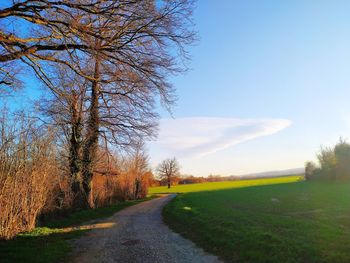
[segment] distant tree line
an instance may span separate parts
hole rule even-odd
[[[162,162],[158,167],[155,176],[151,180],[151,186],[167,186],[170,188],[169,186],[188,184],[193,184],[210,182],[214,182],[231,181],[240,180],[241,178],[233,176],[226,176],[214,175],[210,174],[210,175],[206,177],[202,176],[196,176],[184,174],[180,174],[179,169],[174,169],[175,172],[169,176],[165,173],[166,167],[171,161],[176,163],[174,167],[179,168],[179,164],[177,162],[175,158],[171,159],[167,159]]]
[[[231,177],[226,177],[218,175],[210,175],[206,177],[200,176],[202,177],[198,177],[191,175],[183,175],[178,182],[178,184],[189,184],[198,183],[213,182],[228,181],[235,180]]]
[[[332,147],[322,147],[320,151],[317,156],[318,163],[310,162],[306,162],[305,167],[305,176],[306,180],[334,180],[332,181],[341,180],[350,180],[350,144],[346,141],[341,138],[337,144]]]

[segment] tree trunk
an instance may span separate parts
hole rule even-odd
[[[140,186],[141,183],[139,179],[137,178],[135,181],[135,190],[134,199],[138,199],[139,198]]]
[[[87,139],[83,151],[83,186],[85,197],[85,202],[86,206],[93,208],[94,206],[92,199],[91,193],[92,189],[92,181],[94,162],[96,158],[97,154],[98,147],[99,125],[99,112],[98,108],[99,92],[99,87],[100,67],[98,58],[96,58],[95,62],[94,77],[94,81],[92,81],[91,90],[91,102],[89,110],[89,117],[87,125]],[[90,202],[88,201],[90,197]]]
[[[71,127],[70,150],[70,155],[69,159],[70,171],[72,180],[72,184],[71,186],[73,194],[74,194],[73,205],[74,208],[79,208],[84,206],[84,192],[82,184],[82,173],[81,175],[82,169],[81,159],[82,137],[82,119],[81,112],[78,105],[78,96],[75,94],[72,95],[73,101],[71,106],[72,114]]]

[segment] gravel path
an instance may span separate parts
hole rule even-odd
[[[210,255],[197,247],[190,241],[171,231],[162,221],[161,211],[164,205],[172,199],[175,195],[168,195],[135,205],[122,210],[106,220],[103,221],[101,225],[107,226],[105,228],[93,229],[81,238],[74,242],[74,249],[72,255],[72,262],[80,263],[95,262],[107,263],[118,262],[123,263],[132,262],[153,263],[164,262],[168,263],[177,262],[209,262],[221,262],[214,256]]]

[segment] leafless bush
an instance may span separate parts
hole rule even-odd
[[[10,119],[5,112],[1,118],[0,125],[0,231],[0,238],[8,239],[14,237],[17,233],[33,229],[35,225],[37,217],[47,201],[48,195],[56,184],[53,175],[57,174],[57,168],[55,158],[56,152],[52,142],[53,138],[52,132],[38,128],[34,121],[26,118],[22,115],[15,118]]]
[[[150,185],[150,181],[153,175],[152,175],[151,171],[147,171],[136,174],[129,170],[128,171],[128,172],[123,173],[118,176],[118,182],[117,186],[118,188],[118,193],[121,199],[123,200],[127,200],[140,199],[146,197],[148,192],[148,188]],[[128,168],[130,167],[125,167]]]
[[[92,187],[91,198],[93,203],[93,207],[98,207],[112,204],[118,201],[129,200],[144,198],[147,194],[150,181],[153,176],[148,165],[148,158],[141,146],[136,148],[135,152],[123,158],[116,158],[115,156],[105,153],[103,156],[100,149],[100,156],[99,161],[96,165],[96,169],[92,181]]]
[[[96,174],[93,177],[92,181],[93,185],[92,192],[91,192],[94,205],[94,207],[101,207],[114,204],[122,199],[120,195],[119,189],[118,186],[118,176],[113,174],[106,175]]]
[[[72,181],[71,179],[64,170],[62,170],[61,166],[56,163],[55,166],[58,167],[55,172],[55,173],[50,175],[50,191],[48,191],[46,201],[44,207],[42,208],[41,215],[45,216],[50,215],[54,215],[71,210],[73,206],[74,194],[71,189]]]
[[[125,159],[122,165],[122,171],[119,177],[119,186],[122,197],[127,200],[132,199],[138,199],[143,198],[147,195],[148,189],[152,175],[149,166],[148,161],[148,157],[144,150],[144,146],[142,142],[135,146],[135,151]]]

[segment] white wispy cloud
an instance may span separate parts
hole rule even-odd
[[[286,119],[247,119],[225,118],[203,117],[194,117],[190,118],[162,119],[160,122],[160,128],[158,140],[152,144],[160,150],[168,152],[174,155],[182,157],[199,157],[211,154],[240,143],[260,137],[274,134],[286,128],[291,125],[291,121]]]

